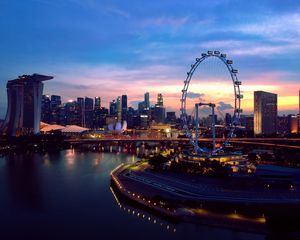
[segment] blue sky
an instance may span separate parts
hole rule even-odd
[[[6,106],[6,81],[23,74],[39,73],[53,75],[55,80],[46,82],[44,92],[50,94],[61,94],[65,100],[79,96],[102,96],[104,105],[121,94],[128,93],[129,101],[135,102],[143,99],[143,93],[149,91],[153,102],[158,92],[163,92],[165,99],[165,103],[169,110],[179,109],[179,100],[182,84],[190,65],[201,53],[211,49],[215,49],[226,52],[234,61],[235,67],[239,69],[239,78],[243,81],[244,107],[246,111],[251,112],[253,90],[261,90],[272,91],[279,94],[279,110],[283,113],[296,112],[298,100],[297,95],[300,88],[300,2],[292,0],[280,1],[237,1],[225,0],[155,1],[137,1],[57,0],[0,0],[0,27],[1,31],[0,46],[0,102],[0,117],[4,118]],[[202,93],[207,89],[204,84]]]

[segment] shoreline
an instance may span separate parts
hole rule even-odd
[[[206,201],[185,201],[179,198],[172,198],[171,193],[157,194],[157,189],[144,185],[140,182],[136,182],[133,180],[128,181],[124,179],[124,174],[130,170],[131,165],[121,165],[114,169],[111,173],[112,186],[116,192],[132,202],[142,206],[161,215],[180,221],[205,224],[208,222],[212,222],[223,227],[229,227],[233,224],[237,228],[243,229],[246,227],[248,231],[254,232],[267,233],[269,228],[286,225],[294,230],[294,227],[289,225],[291,221],[300,221],[296,216],[290,216],[292,211],[293,215],[297,215],[299,211],[299,205],[300,201],[296,200],[295,204],[291,205],[286,203],[280,204],[270,204],[268,201],[262,204],[256,203],[238,202],[240,203],[233,202],[227,203],[222,200],[216,201],[204,200]],[[254,213],[254,210],[258,212],[265,209],[266,214],[249,216],[242,211],[244,208],[247,212]],[[271,214],[272,210],[276,210],[276,214]],[[172,207],[165,207],[166,203]],[[225,213],[224,209],[229,210],[230,211]],[[146,190],[147,196],[143,195]],[[156,198],[155,202],[151,201]],[[217,211],[209,211],[212,209]],[[164,205],[158,203],[164,203]],[[297,207],[297,209],[292,208]]]

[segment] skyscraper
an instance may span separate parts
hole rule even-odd
[[[77,100],[76,109],[76,113],[78,116],[78,122],[74,124],[84,127],[85,125],[85,105],[84,98],[82,97],[78,97]]]
[[[122,121],[122,108],[121,101],[121,97],[119,97],[121,96],[117,97],[117,121],[120,122]]]
[[[277,132],[277,94],[270,93],[262,91],[255,91],[254,94],[254,134],[258,135],[261,134],[272,134]]]
[[[158,106],[163,107],[163,97],[161,93],[159,93],[157,97],[157,104]]]
[[[119,95],[117,98],[117,106],[116,104],[117,108],[117,122],[121,122],[122,120],[122,109],[121,102],[121,98]]]
[[[47,95],[42,95],[41,113],[41,121],[46,123],[50,123],[51,121],[51,101],[49,96]]]
[[[109,109],[109,114],[112,116],[116,116],[117,114],[117,104],[115,100],[113,100],[110,102]]]
[[[1,131],[11,136],[31,134],[38,134],[40,131],[41,107],[42,102],[43,84],[42,82],[54,78],[51,76],[46,76],[38,74],[31,75],[27,75],[19,76],[17,79],[8,81],[7,86],[8,105],[6,117],[3,125]]]
[[[164,123],[165,119],[165,109],[163,105],[163,97],[161,93],[159,93],[157,97],[157,104],[155,104],[153,115],[153,118],[156,123]]]
[[[127,121],[127,106],[128,108],[127,103],[127,95],[122,95],[121,103],[122,107],[122,122],[125,121]]]
[[[150,108],[150,99],[149,92],[147,92],[144,94],[144,99],[145,107],[148,111]]]
[[[93,111],[94,107],[93,98],[85,97],[84,107],[85,117],[85,127],[88,128],[92,128],[93,126]]]
[[[50,105],[51,111],[51,124],[63,124],[63,120],[62,123],[60,117],[60,112],[63,108],[61,106],[61,96],[53,95],[51,95],[51,101]]]
[[[95,96],[95,103],[94,110],[100,110],[101,106],[101,99],[98,95],[96,98]]]
[[[64,104],[65,123],[67,125],[79,125],[79,116],[77,106],[77,102],[73,100],[69,100],[68,102]]]

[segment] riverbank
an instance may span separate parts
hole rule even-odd
[[[241,228],[245,227],[251,231],[265,232],[270,227],[279,226],[284,227],[287,225],[293,229],[299,224],[299,218],[300,192],[286,192],[272,191],[266,192],[260,191],[256,191],[249,192],[245,190],[237,189],[222,189],[222,184],[217,184],[218,180],[211,181],[206,179],[206,183],[195,182],[192,178],[185,180],[177,176],[149,171],[149,167],[145,161],[138,164],[119,166],[116,170],[111,173],[112,182],[119,193],[132,201],[149,209],[153,210],[169,217],[173,217],[181,221],[198,222],[216,222],[223,226],[229,226],[234,224]]]

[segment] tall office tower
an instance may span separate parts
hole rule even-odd
[[[165,108],[163,107],[161,107],[157,105],[155,105],[153,115],[153,120],[157,123],[164,123],[165,119]]]
[[[254,133],[255,135],[264,134],[272,134],[277,132],[277,94],[270,93],[262,91],[255,91],[254,94]]]
[[[101,98],[97,96],[96,98],[95,96],[95,103],[94,110],[100,110],[101,106]]]
[[[77,106],[77,102],[72,100],[69,100],[68,102],[64,104],[65,122],[66,125],[78,125],[78,115]]]
[[[139,114],[143,114],[144,112],[145,107],[146,109],[145,105],[146,107],[144,100],[143,102],[139,102],[138,105],[138,112]]]
[[[121,98],[119,95],[117,98],[117,106],[116,104],[117,108],[117,122],[121,122],[122,120],[122,109],[121,102]]]
[[[163,97],[161,93],[159,93],[157,97],[157,103],[156,103],[154,108],[153,111],[153,118],[156,123],[164,123],[165,121],[165,109],[163,105]]]
[[[150,108],[150,99],[149,92],[147,92],[144,94],[144,99],[145,107],[148,111]]]
[[[158,106],[163,107],[163,97],[161,93],[159,93],[157,97],[157,104]]]
[[[93,126],[93,115],[94,105],[93,98],[91,98],[85,97],[84,105],[85,125],[86,128],[92,128]]]
[[[127,103],[127,95],[122,95],[121,103],[122,107],[122,122],[125,121],[127,121],[127,106],[128,108]]]
[[[52,116],[51,115],[51,101],[49,96],[47,95],[42,95],[41,113],[41,121],[46,123],[50,123],[51,121]]]
[[[117,114],[117,104],[115,100],[114,100],[110,102],[109,109],[109,114],[112,116],[116,116]]]
[[[20,76],[14,80],[9,80],[7,83],[7,87],[8,105],[6,117],[1,129],[2,132],[8,135],[13,136],[19,135],[38,134],[40,131],[41,107],[42,100],[43,86],[43,81],[49,80],[53,78],[52,76],[46,76],[38,74],[34,74],[32,75],[26,75]]]
[[[84,98],[80,97],[78,97],[77,100],[76,109],[76,113],[78,117],[78,121],[77,121],[76,125],[84,127],[85,125],[85,105]]]
[[[62,109],[61,106],[61,96],[53,95],[51,95],[51,101],[50,105],[51,111],[51,124],[63,124],[60,121],[60,110]]]

